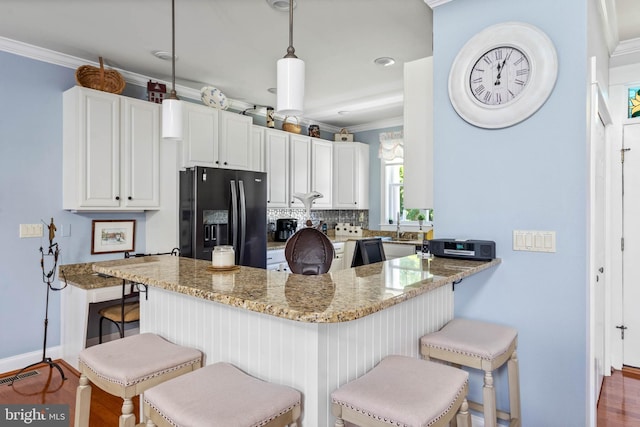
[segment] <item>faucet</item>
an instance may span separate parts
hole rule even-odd
[[[396,224],[396,239],[399,240],[401,235],[400,226],[400,213],[398,212]]]

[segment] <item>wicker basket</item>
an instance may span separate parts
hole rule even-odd
[[[286,116],[283,121],[282,128],[285,131],[297,134],[301,134],[301,127],[298,123],[298,118],[296,117],[292,117],[296,120],[296,124],[287,122],[288,117],[290,116]]]
[[[104,70],[103,58],[99,57],[100,68],[87,65],[80,66],[76,71],[75,76],[77,83],[81,86],[102,91],[118,94],[122,93],[126,84],[123,78],[119,72],[115,70]]]

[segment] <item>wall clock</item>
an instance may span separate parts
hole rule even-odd
[[[557,54],[554,45],[547,35],[535,26],[520,22],[504,22],[486,28],[471,38],[463,47],[457,55],[450,70],[448,87],[451,102],[455,110],[464,120],[478,127],[493,129],[508,127],[527,119],[541,107],[550,95],[556,82],[558,66]]]

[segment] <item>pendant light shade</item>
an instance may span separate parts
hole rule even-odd
[[[182,106],[181,102],[177,96],[175,88],[175,62],[176,58],[175,51],[175,0],[172,0],[172,89],[168,98],[164,99],[162,103],[162,136],[164,139],[175,140],[182,140]]]
[[[164,139],[177,140],[182,140],[182,100],[167,98],[162,101],[162,136]]]
[[[293,46],[293,0],[289,0],[289,45],[285,57],[277,61],[277,99],[276,108],[277,112],[283,115],[302,115],[303,109],[305,78],[305,63],[295,55],[295,50]]]
[[[298,58],[285,58],[277,60],[277,112],[283,115],[290,115],[294,116],[302,114],[303,109],[305,78],[305,62]]]

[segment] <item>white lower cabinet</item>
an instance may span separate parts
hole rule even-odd
[[[408,256],[416,253],[416,249],[415,245],[411,244],[399,243],[393,243],[383,242],[383,247],[385,252],[385,256],[387,260]]]
[[[284,253],[284,249],[273,249],[267,251],[267,257],[266,268],[267,270],[282,271],[290,272]]]
[[[159,209],[160,114],[160,105],[149,102],[76,86],[63,93],[63,209],[78,210],[106,210],[117,211]]]

